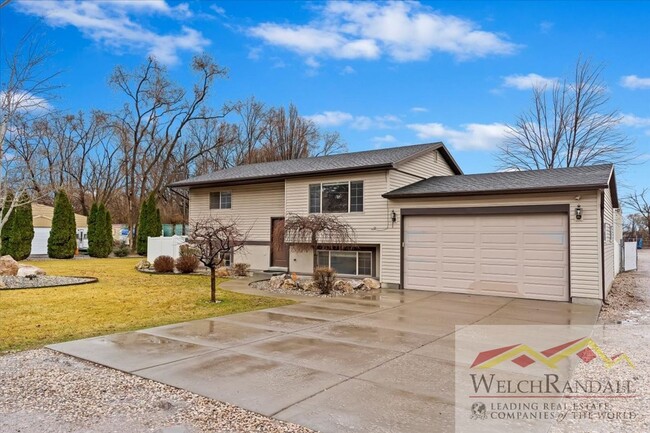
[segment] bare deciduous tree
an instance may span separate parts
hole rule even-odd
[[[284,226],[280,225],[276,226],[272,237],[275,242],[286,242],[290,244],[290,247],[297,251],[306,252],[312,251],[314,268],[317,266],[317,257],[316,252],[318,247],[339,248],[354,247],[356,243],[356,233],[352,226],[335,215],[329,214],[312,214],[306,215],[290,214],[286,217]],[[280,245],[273,245],[279,249]]]
[[[4,61],[0,66],[1,87],[0,92],[0,201],[5,208],[0,219],[0,231],[6,223],[14,208],[24,204],[24,197],[37,198],[33,193],[30,178],[25,175],[32,167],[21,158],[19,145],[30,142],[30,125],[46,113],[51,108],[50,103],[58,86],[53,81],[60,72],[47,69],[47,64],[53,53],[45,38],[32,32],[28,32],[19,41],[10,54],[4,46]],[[6,197],[14,197],[9,202]]]
[[[134,227],[138,210],[145,196],[150,192],[159,193],[168,181],[178,162],[175,158],[180,145],[183,132],[193,121],[218,118],[224,115],[211,113],[206,107],[205,102],[216,78],[226,77],[226,69],[219,66],[208,55],[194,56],[191,69],[200,77],[190,93],[170,80],[166,69],[152,57],[141,67],[130,73],[120,66],[115,69],[109,83],[125,95],[127,100],[116,123],[120,136],[119,144],[124,156],[122,167],[125,183],[125,191],[128,208],[128,223],[131,230],[133,246]]]
[[[639,214],[643,226],[642,228],[650,235],[650,189],[644,189],[640,192],[636,191],[624,199],[625,204]]]
[[[216,270],[223,262],[226,254],[230,253],[231,255],[243,248],[249,233],[240,229],[236,220],[227,221],[214,217],[197,219],[190,224],[190,237],[188,242],[196,248],[197,252],[197,257],[206,267],[210,269],[211,281],[211,302],[216,302]]]
[[[542,169],[589,165],[612,162],[620,164],[630,162],[632,142],[619,129],[622,117],[618,111],[608,108],[609,96],[606,86],[601,77],[603,66],[593,66],[589,60],[580,60],[576,64],[574,78],[556,82],[550,89],[545,85],[534,86],[532,108],[520,115],[514,125],[509,126],[508,134],[498,156],[503,169]]]

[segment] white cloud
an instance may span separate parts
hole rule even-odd
[[[353,120],[354,116],[349,113],[338,111],[325,111],[325,112],[309,116],[305,116],[306,118],[311,120],[320,126],[324,127],[328,127],[339,126],[352,120]]]
[[[392,135],[386,134],[388,135],[373,137],[371,140],[376,143],[392,143],[398,140]]]
[[[549,21],[542,21],[539,25],[540,31],[541,33],[546,34],[550,32],[554,27],[554,23]]]
[[[636,75],[630,75],[621,77],[620,84],[624,87],[632,89],[650,89],[650,77],[640,77]]]
[[[53,108],[47,100],[43,98],[24,91],[18,91],[10,92],[0,91],[0,107],[3,111],[21,113],[27,113],[44,112],[49,111]]]
[[[179,51],[202,52],[211,42],[198,31],[183,24],[179,33],[173,34],[165,34],[146,28],[134,20],[132,15],[140,13],[155,13],[177,18],[192,16],[188,6],[185,2],[173,7],[163,0],[145,1],[128,0],[115,2],[100,1],[100,2],[43,0],[38,2],[21,1],[17,3],[19,10],[27,14],[40,17],[49,25],[55,27],[74,26],[86,37],[110,49],[120,51],[126,49],[136,51],[145,51],[148,55],[152,55],[165,64],[174,64],[178,62]]]
[[[348,65],[342,69],[340,73],[341,75],[345,75],[356,74],[356,70],[352,67]]]
[[[412,107],[410,110],[410,111],[415,112],[428,112],[428,109],[424,107]]]
[[[503,78],[503,87],[508,87],[515,88],[519,90],[526,90],[542,86],[551,87],[559,80],[554,77],[545,77],[535,73],[530,73],[526,75],[510,75]]]
[[[410,124],[406,127],[416,132],[417,138],[428,140],[441,140],[449,144],[458,150],[491,150],[495,148],[506,138],[507,126],[501,123],[483,124],[474,123],[462,125],[463,129],[456,129],[450,128],[440,123],[427,123],[425,124]]]
[[[492,55],[514,54],[518,47],[498,33],[481,30],[479,26],[471,21],[451,15],[444,15],[416,1],[378,3],[366,2],[331,1],[319,9],[320,15],[316,20],[306,25],[292,24],[263,23],[250,29],[251,35],[261,39],[270,45],[279,46],[305,56],[317,56],[344,59],[376,59],[383,56],[402,62],[425,60],[434,52],[448,53],[461,60]]]
[[[219,15],[224,16],[226,15],[226,12],[224,8],[219,6],[215,4],[211,4],[213,5],[210,5],[210,9],[214,11],[215,13]]]
[[[361,130],[378,129],[388,129],[396,127],[401,123],[401,119],[395,115],[372,116],[366,116],[364,115],[356,116],[346,112],[338,111],[324,111],[324,112],[304,117],[313,121],[318,125],[324,127],[336,127],[345,125],[353,129]]]
[[[623,114],[621,120],[621,124],[627,126],[632,127],[643,128],[650,127],[650,117],[641,117],[631,114]]]

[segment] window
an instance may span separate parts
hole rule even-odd
[[[363,181],[355,181],[350,183],[350,212],[363,212]]]
[[[320,192],[321,184],[310,184],[309,187],[309,213],[320,213]]]
[[[363,212],[363,181],[353,181],[349,182],[312,184],[309,185],[309,213],[336,213]]]
[[[223,259],[222,266],[229,267],[230,267],[232,263],[231,256],[232,258],[232,254],[229,252],[225,253],[223,253]]]
[[[317,253],[317,266],[330,267],[335,269],[337,273],[347,275],[365,275],[369,276],[373,275],[373,255],[372,251],[352,251],[330,250],[319,250]]]
[[[210,192],[210,209],[231,209],[231,192],[227,192]]]
[[[339,184],[322,184],[322,213],[348,213],[349,197],[349,183],[341,183]]]

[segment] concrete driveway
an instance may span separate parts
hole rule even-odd
[[[456,325],[482,324],[521,325],[550,324],[594,324],[597,318],[598,307],[564,303],[414,291],[383,290],[381,294],[329,299],[309,299],[300,304],[76,341],[48,346],[54,350],[240,406],[256,412],[325,432],[447,432],[453,430],[454,402],[454,333]]]

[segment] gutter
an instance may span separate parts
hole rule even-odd
[[[605,233],[604,210],[604,197],[605,191],[600,189],[600,233],[601,243],[600,247],[601,263],[601,284],[602,304],[606,306],[610,304],[606,300],[606,294],[605,271],[605,253],[604,249],[605,239]]]
[[[589,185],[577,185],[556,187],[538,188],[501,189],[476,191],[453,191],[422,193],[409,193],[389,192],[382,195],[383,198],[392,199],[415,198],[455,197],[456,196],[476,196],[500,194],[540,193],[557,192],[563,192],[580,191],[607,188],[607,185],[597,184],[591,184]]]

